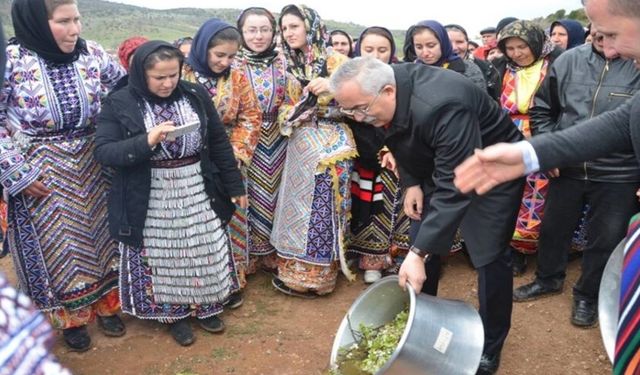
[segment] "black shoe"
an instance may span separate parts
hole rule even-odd
[[[187,319],[182,319],[170,325],[170,331],[172,336],[176,342],[183,346],[188,346],[192,344],[195,340],[191,326]]]
[[[232,293],[225,305],[227,307],[230,309],[236,309],[243,305],[244,300],[242,294],[240,293],[242,292]]]
[[[513,250],[512,253],[512,266],[513,276],[516,277],[521,276],[526,272],[527,266],[526,255]]]
[[[118,337],[123,336],[126,332],[126,328],[119,316],[115,315],[109,316],[98,316],[98,326],[103,333],[107,336],[114,337]]]
[[[597,308],[596,303],[592,302],[582,299],[574,299],[572,311],[571,322],[574,325],[583,328],[588,328],[592,327],[596,324],[598,319]]]
[[[500,353],[492,355],[484,353],[483,352],[480,362],[476,375],[491,375],[496,373],[499,367],[500,363]]]
[[[532,282],[528,284],[521,286],[517,288],[513,291],[513,302],[519,302],[530,301],[545,297],[562,293],[563,287],[561,282],[556,283],[559,285],[552,287],[548,287],[542,284],[536,279]]]
[[[63,330],[63,334],[64,340],[70,351],[80,352],[84,352],[88,350],[91,346],[91,339],[88,334],[86,326],[79,327],[75,327],[66,329]]]
[[[310,291],[308,292],[299,292],[287,286],[283,281],[276,277],[272,278],[272,285],[279,291],[286,294],[297,297],[307,299],[314,299],[318,297],[318,294]]]
[[[199,320],[199,323],[202,329],[209,332],[214,333],[219,333],[224,331],[225,327],[224,323],[221,319],[216,316],[211,317]]]

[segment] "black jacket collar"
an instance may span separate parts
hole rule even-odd
[[[413,83],[408,71],[407,67],[412,64],[397,64],[392,66],[396,82],[396,107],[394,115],[390,125],[389,134],[401,132],[409,128],[411,119],[411,98],[413,90]]]

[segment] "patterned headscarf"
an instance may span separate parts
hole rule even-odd
[[[395,55],[396,49],[395,41],[391,32],[387,28],[379,26],[373,26],[365,29],[360,35],[357,42],[355,47],[354,56],[361,56],[361,43],[364,38],[368,35],[380,35],[389,40],[391,48],[390,60],[386,63],[394,63],[398,61]]]
[[[544,58],[554,50],[555,46],[551,41],[542,28],[530,21],[526,20],[517,20],[504,27],[500,32],[498,38],[498,47],[504,55],[510,67],[516,70],[524,68],[518,65],[512,60],[508,56],[506,52],[506,40],[510,38],[515,37],[520,39],[527,43],[533,54],[534,58],[532,65]]]
[[[128,72],[129,68],[129,61],[132,55],[139,46],[147,42],[149,40],[145,37],[139,36],[134,36],[123,41],[118,48],[117,53],[121,64]]]
[[[257,14],[262,16],[266,16],[269,20],[273,31],[272,36],[271,44],[265,51],[258,53],[250,49],[247,45],[243,35],[242,41],[242,45],[236,57],[240,60],[242,60],[253,66],[259,66],[266,67],[270,65],[279,53],[276,51],[277,43],[276,32],[277,34],[277,24],[274,15],[266,9],[261,7],[250,7],[241,12],[237,20],[237,27],[242,36],[242,28],[246,17],[245,15],[249,12],[259,11],[261,13],[250,13],[253,14]]]
[[[454,52],[446,30],[439,22],[432,20],[424,20],[410,27],[407,31],[405,37],[405,42],[403,50],[405,55],[404,61],[411,62],[419,62],[415,50],[413,39],[414,34],[416,33],[416,29],[421,28],[426,28],[433,32],[440,43],[441,55],[440,59],[432,65],[437,66],[441,66],[448,62],[460,59],[460,57]]]
[[[316,11],[303,5],[287,5],[282,9],[279,21],[280,30],[282,27],[282,19],[283,15],[293,10],[293,13],[302,17],[306,31],[307,46],[306,51],[292,48],[283,40],[283,51],[288,63],[288,70],[305,86],[313,79],[321,76],[325,68],[325,64],[327,57],[327,52],[328,36],[325,25]]]

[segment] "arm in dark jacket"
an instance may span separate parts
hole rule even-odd
[[[426,144],[431,144],[435,151],[433,180],[435,187],[428,206],[424,208],[427,212],[414,243],[414,247],[430,253],[445,255],[449,250],[462,219],[471,200],[469,196],[461,193],[453,184],[454,168],[474,153],[475,148],[482,147],[478,116],[470,109],[457,104],[453,104],[439,109],[440,114],[434,122],[433,134],[423,134],[423,139]]]
[[[533,135],[548,133],[556,130],[558,120],[562,109],[559,101],[558,92],[558,75],[554,64],[549,68],[549,72],[543,81],[534,98],[534,105],[529,109],[531,131]]]
[[[549,134],[545,134],[531,138],[530,142],[533,146],[540,164],[540,170],[549,170],[553,168],[560,168],[593,159],[606,156],[613,152],[633,152],[631,129],[631,110],[634,103],[640,104],[640,96],[636,95],[616,110],[607,112],[580,124],[567,129]]]
[[[94,154],[97,161],[106,166],[117,167],[126,167],[135,165],[149,160],[154,153],[148,143],[147,132],[130,137],[126,135],[127,131],[122,123],[122,119],[128,118],[126,114],[119,113],[115,108],[113,97],[109,96],[105,101],[97,120],[96,133],[96,143]],[[139,125],[144,128],[143,124]]]

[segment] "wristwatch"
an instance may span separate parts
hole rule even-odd
[[[424,262],[426,262],[431,256],[431,254],[424,250],[418,248],[414,246],[411,246],[409,250],[422,258],[423,258]]]

